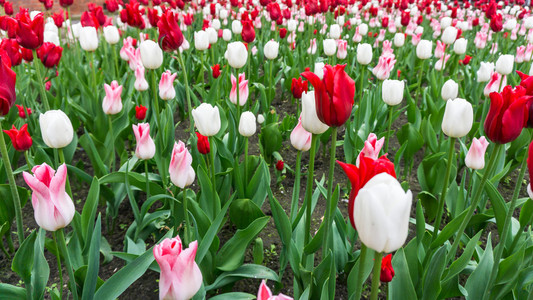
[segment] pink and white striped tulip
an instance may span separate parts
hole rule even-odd
[[[119,85],[115,79],[110,85],[104,83],[104,88],[106,95],[103,100],[102,104],[102,108],[105,114],[111,115],[119,113],[122,109],[123,106],[121,101],[122,85]]]
[[[365,157],[370,158],[374,160],[376,160],[379,158],[379,154],[384,143],[384,137],[378,140],[376,134],[372,133],[371,132],[368,136],[363,148],[359,154],[356,161],[356,165],[358,168],[361,157]]]
[[[177,75],[177,73],[173,73],[172,74],[170,70],[166,70],[168,71],[163,72],[159,84],[159,95],[161,99],[166,100],[170,100],[176,97],[176,92],[173,83]]]
[[[245,73],[240,73],[239,76],[239,97],[238,101],[240,106],[244,106],[245,105],[249,95],[248,81],[245,77]],[[237,81],[236,77],[232,74],[231,76],[231,80],[232,86],[230,93],[230,100],[233,104],[237,104]]]
[[[136,140],[137,144],[135,152],[136,157],[142,160],[148,160],[152,158],[155,154],[156,149],[155,144],[150,135],[150,127],[149,123],[140,123],[137,125],[132,125],[133,130]]]
[[[135,70],[135,75],[136,79],[134,84],[134,88],[138,91],[146,91],[149,87],[148,83],[145,78],[145,69],[142,64],[138,64]]]
[[[465,159],[465,163],[467,167],[471,168],[476,170],[483,169],[485,165],[485,153],[489,143],[484,136],[483,136],[478,139],[477,138],[473,138],[472,144],[466,155]]]
[[[312,134],[303,128],[301,119],[302,121],[301,115],[298,121],[298,122],[298,123],[291,133],[290,138],[291,143],[294,148],[301,151],[307,151],[310,149],[311,145],[312,138]]]
[[[170,178],[173,184],[182,189],[192,184],[195,178],[195,172],[191,165],[192,163],[192,157],[182,141],[179,141],[179,143],[175,143],[173,149],[171,157],[171,161],[169,166],[169,170]]]
[[[280,293],[279,295],[273,295],[271,291],[266,284],[265,280],[262,280],[258,293],[257,298],[257,300],[292,300],[294,299],[290,297]]]

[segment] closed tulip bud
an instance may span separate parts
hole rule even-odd
[[[332,24],[330,27],[330,29],[329,34],[331,39],[339,39],[341,34],[341,29],[339,25],[337,24]]]
[[[423,60],[426,59],[430,58],[432,54],[432,42],[428,40],[420,40],[416,48],[416,54],[418,58]]]
[[[141,59],[143,66],[148,69],[158,69],[162,65],[163,61],[163,54],[162,50],[157,43],[151,40],[145,40],[139,45]]]
[[[367,139],[364,143],[364,147],[358,155],[356,161],[356,166],[361,168],[360,163],[362,158],[368,158],[374,161],[378,160],[379,158],[379,154],[383,146],[385,138],[383,136],[382,138],[378,140],[376,134],[372,133],[370,133],[367,138]]]
[[[347,41],[345,40],[338,40],[337,45],[337,58],[343,60],[341,59],[345,59],[347,55]]]
[[[362,23],[357,27],[359,30],[359,34],[363,35],[363,36],[367,34],[368,32],[368,25],[366,23]]]
[[[403,98],[404,92],[405,82],[398,80],[390,80],[388,79],[383,81],[382,92],[382,99],[387,105],[394,106],[400,104]]]
[[[251,112],[247,111],[242,113],[240,118],[239,127],[238,129],[240,134],[245,137],[249,137],[254,135],[256,131],[256,119],[255,115]]]
[[[314,68],[314,74],[315,74],[321,79],[323,79],[324,71],[325,64],[322,62],[316,62]]]
[[[140,121],[144,120],[146,117],[147,107],[140,105],[135,107],[135,118]]]
[[[290,138],[291,143],[294,148],[300,151],[307,151],[310,149],[311,145],[312,138],[312,134],[303,128],[302,123],[302,117],[300,116],[298,123],[291,133]]]
[[[222,36],[223,40],[227,42],[231,40],[232,34],[231,30],[227,29],[224,29],[223,32]]]
[[[445,100],[453,99],[457,98],[458,92],[458,84],[452,79],[450,79],[446,81],[442,87],[441,91],[441,95],[444,101]]]
[[[97,33],[95,28],[93,27],[87,26],[89,27],[82,27],[80,31],[80,34],[79,39],[81,48],[86,51],[95,51],[98,47],[98,38]]]
[[[302,94],[302,111],[301,115],[302,127],[309,132],[316,134],[320,134],[326,131],[329,127],[321,121],[318,118],[316,110],[315,97],[315,91],[307,92]]]
[[[232,30],[233,34],[240,35],[242,33],[243,27],[240,21],[238,20],[233,20],[232,23]]]
[[[354,213],[353,217],[355,221],[356,228],[362,243],[377,252],[388,253],[392,252],[400,248],[404,244],[408,234],[409,216],[412,203],[412,194],[409,189],[406,193],[399,182],[392,176],[386,173],[380,173],[371,178],[358,192],[355,202]]]
[[[239,84],[238,91],[239,95],[238,99],[239,103],[237,103],[237,79],[232,73],[231,75],[231,79],[232,87],[230,91],[230,101],[234,104],[242,106],[244,106],[246,103],[249,95],[248,80],[246,80],[245,75],[246,74],[243,73],[239,74]]]
[[[457,35],[457,29],[454,27],[450,26],[445,28],[441,38],[442,42],[443,42],[448,45],[450,45],[454,43],[456,39]]]
[[[456,54],[461,55],[465,53],[466,53],[467,46],[468,42],[467,40],[463,38],[460,38],[455,41],[453,49]]]
[[[198,132],[196,132],[197,138],[197,148],[199,152],[199,153],[204,154],[204,155],[209,153],[210,151],[210,146],[209,142],[208,137],[202,135]]]
[[[73,139],[74,131],[70,120],[64,112],[60,110],[50,110],[45,113],[40,115],[39,120],[41,131],[42,137],[44,142],[48,147],[57,149],[66,147],[71,143]]]
[[[395,274],[394,270],[391,263],[392,255],[393,254],[389,254],[382,258],[381,266],[380,279],[381,282],[391,282]]]
[[[177,73],[172,74],[170,70],[167,70],[162,74],[161,79],[159,83],[159,95],[161,99],[166,100],[170,100],[174,98],[175,98],[176,94],[173,83],[177,75]]]
[[[279,50],[279,43],[273,40],[271,40],[265,44],[264,49],[264,54],[266,58],[272,60],[277,58]]]
[[[33,144],[32,139],[30,135],[27,130],[27,128],[28,124],[24,124],[18,131],[14,125],[12,125],[12,129],[8,130],[3,130],[3,132],[7,134],[10,138],[14,149],[17,151],[23,152],[31,148],[32,144]]]
[[[209,37],[207,33],[205,31],[201,30],[200,31],[194,32],[194,42],[196,50],[202,51],[208,49],[209,45]]]
[[[323,42],[324,54],[327,56],[333,56],[336,52],[336,44],[335,40],[331,39],[324,39]]]
[[[465,162],[466,166],[472,169],[478,170],[484,168],[485,164],[485,153],[489,143],[484,136],[483,136],[478,139],[477,138],[473,138],[472,144],[465,158]]]
[[[207,27],[205,31],[206,32],[208,36],[209,44],[214,44],[217,42],[218,38],[218,34],[216,29],[212,27]],[[218,21],[216,18],[214,21]]]
[[[195,172],[192,166],[192,157],[182,141],[179,141],[179,143],[175,143],[173,149],[171,156],[171,161],[169,166],[169,170],[170,178],[173,184],[182,189],[192,184],[195,178]]]
[[[195,125],[200,133],[205,136],[214,136],[220,131],[221,125],[220,115],[218,107],[206,103],[202,103],[201,105],[191,111],[194,119]]]
[[[134,73],[136,78],[136,79],[134,83],[134,88],[138,91],[146,91],[149,87],[148,83],[145,78],[145,70],[143,66],[139,64],[136,68]]]
[[[120,35],[118,30],[116,26],[111,25],[103,28],[104,35],[106,42],[112,45],[117,44],[120,40]]]
[[[242,42],[236,41],[238,42],[233,42],[228,44],[227,49],[225,53],[225,57],[228,62],[228,64],[232,67],[237,69],[242,67],[246,64],[248,56],[248,52],[245,46]]]
[[[362,44],[358,44],[357,49],[357,62],[363,65],[368,65],[372,60],[372,48],[370,44],[364,43]]]
[[[494,70],[494,63],[488,62],[480,62],[480,67],[477,72],[477,82],[485,82],[489,81]]]
[[[403,46],[405,42],[405,34],[403,33],[396,33],[394,36],[394,46],[399,48]]]
[[[514,56],[512,55],[501,55],[498,59],[495,66],[496,70],[499,74],[506,75],[510,74],[512,72],[514,64]]]
[[[447,101],[443,119],[441,127],[443,132],[449,137],[458,138],[462,137],[468,134],[472,128],[473,120],[473,110],[472,106],[469,102],[461,98],[457,98],[453,100],[451,99]]]
[[[150,127],[149,123],[141,123],[137,125],[132,125],[133,130],[136,140],[137,145],[136,147],[135,154],[138,159],[144,160],[148,160],[152,158],[155,154],[156,149],[155,144],[150,135]]]
[[[261,114],[260,113],[257,117],[257,121],[259,124],[263,124],[265,120],[264,116]]]
[[[105,114],[111,115],[119,113],[122,109],[123,105],[122,106],[121,95],[123,87],[119,85],[117,81],[112,81],[111,85],[104,84],[104,88],[106,95],[103,100],[102,104],[102,108]]]
[[[43,35],[43,43],[52,43],[57,46],[59,46],[60,45],[59,38],[58,34],[54,32],[49,31],[45,31]]]

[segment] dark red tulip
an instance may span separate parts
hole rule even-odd
[[[242,40],[246,43],[250,43],[254,41],[255,39],[255,30],[251,21],[243,21],[242,24],[243,26],[241,34]]]
[[[118,10],[118,2],[115,0],[106,0],[105,5],[107,11],[111,13],[112,13]]]
[[[158,11],[154,8],[148,8],[147,12],[147,16],[150,24],[152,27],[157,27],[157,22],[158,24],[159,18]]]
[[[17,15],[18,24],[16,35],[17,41],[19,45],[25,48],[33,50],[41,46],[43,42],[44,26],[44,20],[42,12],[36,15],[32,21],[27,11],[23,13],[22,12]]]
[[[38,49],[37,50],[37,55],[38,57],[46,68],[50,68],[57,67],[60,61],[62,54],[63,48],[52,43],[48,42],[46,42]]]
[[[528,152],[527,163],[529,174],[530,178],[532,178],[531,176],[533,176],[533,141],[532,141],[529,146]],[[533,180],[530,179],[530,181],[527,191],[528,189],[528,194],[530,190],[533,191],[533,190],[531,187],[531,182],[533,182]]]
[[[210,153],[210,146],[209,141],[207,137],[202,135],[198,132],[196,132],[197,138],[198,138],[197,145],[198,150],[200,153],[205,155],[206,154]]]
[[[140,105],[135,107],[135,118],[139,120],[140,121],[144,120],[146,118],[147,108],[146,106]]]
[[[13,7],[11,2],[6,1],[4,4],[4,10],[5,14],[10,16],[13,15],[14,12]]]
[[[176,50],[180,47],[183,42],[184,38],[182,33],[177,22],[176,17],[172,11],[168,10],[165,14],[162,15],[157,25],[159,29],[159,42],[162,47],[164,51],[172,52]]]
[[[18,24],[17,20],[11,17],[7,16],[0,16],[0,29],[6,31],[9,38],[12,39],[16,39],[16,34],[18,26]]]
[[[270,18],[273,20],[277,20],[282,17],[281,13],[281,9],[278,3],[276,2],[270,2],[272,3],[268,4],[267,9],[270,15]]]
[[[19,65],[22,61],[22,54],[20,51],[20,47],[16,41],[15,39],[3,39],[0,44],[0,49],[3,49],[7,54],[11,62],[11,66],[15,66]]]
[[[516,71],[518,75],[519,75],[521,79],[520,86],[524,87],[526,90],[526,95],[531,96],[533,96],[533,76],[530,76],[519,71]]]
[[[381,266],[380,279],[381,282],[391,282],[395,274],[394,270],[391,263],[392,255],[393,254],[389,254],[382,258]]]
[[[31,50],[24,48],[20,48],[20,49],[22,56],[23,59],[28,62],[32,62],[33,60],[33,52]]]
[[[381,21],[382,26],[383,28],[387,28],[389,23],[389,18],[387,17],[383,17]]]
[[[491,19],[496,15],[497,9],[497,5],[495,1],[493,0],[491,0],[488,6],[486,7],[485,12],[485,16],[487,19]]]
[[[74,0],[59,0],[60,6],[67,8],[68,6],[72,5]]]
[[[491,27],[492,31],[497,32],[501,31],[503,28],[503,18],[501,14],[496,14],[490,21],[490,29]]]
[[[293,95],[294,98],[299,99],[301,98],[303,92],[307,92],[308,90],[308,82],[299,77],[298,79],[294,78],[292,80],[291,87],[291,91]]]
[[[183,14],[183,20],[185,25],[188,26],[192,25],[192,23],[194,19],[194,18],[193,14],[189,13],[190,14]]]
[[[283,171],[284,167],[284,163],[283,160],[278,160],[275,166],[278,171]]]
[[[220,70],[220,66],[221,65],[217,64],[211,67],[212,71],[212,75],[215,79],[219,77],[221,74]]]
[[[402,26],[407,26],[409,24],[410,20],[410,12],[406,11],[402,11],[401,16],[401,22]]]
[[[32,139],[27,130],[27,124],[24,124],[18,131],[14,125],[12,125],[12,129],[8,130],[3,130],[10,138],[13,146],[15,150],[23,152],[24,151],[28,150],[32,145]]]
[[[280,28],[279,33],[281,39],[284,39],[286,37],[287,33],[287,29],[285,28]]]
[[[63,26],[64,18],[63,14],[63,10],[60,10],[60,12],[52,14],[52,17],[54,21],[54,24],[59,28],[61,28]]]
[[[0,49],[0,116],[3,116],[7,114],[14,103],[16,99],[15,87],[16,79],[16,74],[11,68],[11,62],[8,55],[5,51]]]
[[[82,13],[80,21],[83,27],[93,27],[97,29],[97,31],[100,25],[100,24],[96,16],[90,12],[88,11],[86,11]]]

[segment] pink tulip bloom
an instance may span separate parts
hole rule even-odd
[[[358,43],[362,41],[362,36],[359,32],[359,27],[356,27],[354,35],[352,39],[353,42]]]
[[[142,160],[148,160],[152,158],[155,154],[156,149],[155,144],[150,135],[150,127],[149,123],[140,123],[137,125],[132,125],[133,130],[136,140],[137,144],[135,152],[136,157]]]
[[[154,256],[161,269],[159,284],[159,299],[185,300],[190,299],[197,293],[201,286],[203,278],[200,270],[195,260],[198,244],[196,240],[189,244],[189,248],[183,250],[181,239],[177,236],[172,239],[164,239],[161,243],[154,246],[153,251]]]
[[[365,157],[370,158],[374,160],[376,160],[379,158],[379,154],[381,150],[384,143],[384,137],[378,140],[376,135],[374,133],[370,133],[367,139],[364,144],[363,148],[359,154],[356,161],[356,165],[358,168],[361,157]]]
[[[465,162],[466,166],[472,169],[478,170],[484,168],[485,164],[485,153],[489,143],[484,136],[483,136],[478,139],[476,138],[473,139],[472,144],[465,158]]]
[[[161,99],[166,100],[170,100],[176,97],[176,92],[174,88],[173,83],[177,75],[177,73],[172,74],[170,70],[168,70],[163,73],[162,74],[161,79],[159,83],[159,95]]]
[[[340,59],[345,59],[347,55],[347,41],[343,40],[338,40],[337,45],[337,58]]]
[[[481,32],[488,33],[490,28],[490,23],[485,23],[482,25]],[[484,19],[482,18],[480,18],[480,23],[483,19],[484,22]]]
[[[291,133],[290,138],[291,143],[294,148],[301,151],[307,151],[310,149],[311,145],[312,138],[312,134],[304,129],[302,125],[301,118],[300,116],[297,126],[296,126]]]
[[[304,22],[300,22],[298,28],[298,32],[303,32],[305,31],[305,27],[303,26],[305,26]]]
[[[171,157],[171,161],[169,167],[169,172],[171,180],[173,184],[182,189],[190,185],[194,181],[195,177],[195,172],[191,165],[192,163],[192,157],[182,141],[179,141],[179,143],[175,143],[174,146]]]
[[[392,42],[388,40],[384,41],[383,40],[382,48],[383,48],[381,56],[389,57],[390,56],[394,57],[392,46]]]
[[[525,53],[524,56],[524,61],[527,62],[531,61],[531,60],[533,53],[533,44],[528,44],[526,47]]]
[[[442,58],[445,52],[446,44],[445,44],[439,40],[437,40],[437,45],[435,51],[435,57],[439,58],[440,59]]]
[[[33,176],[27,172],[23,172],[23,177],[25,181],[32,190],[32,205],[34,209],[34,216],[37,224],[42,228],[48,231],[54,231],[66,227],[72,220],[75,213],[75,207],[70,197],[65,191],[65,187],[67,175],[67,168],[65,164],[60,165],[57,172],[45,163],[41,165],[34,166],[32,170]]]
[[[314,38],[310,40],[310,45],[308,49],[307,48],[307,53],[310,54],[314,55],[315,54],[317,50],[317,46],[316,39]]]
[[[393,57],[387,57],[381,56],[380,55],[378,64],[372,71],[374,75],[375,76],[380,80],[384,80],[389,78],[390,74],[390,73],[394,68],[396,61]]]
[[[489,36],[485,33],[481,31],[480,31],[476,33],[476,36],[474,40],[475,47],[478,49],[482,49],[485,48],[488,37]]]
[[[258,293],[257,298],[257,300],[292,300],[294,299],[290,297],[280,293],[279,295],[273,295],[271,291],[266,284],[265,280],[262,280]]]
[[[484,89],[484,93],[485,97],[489,97],[490,93],[495,92],[500,92],[499,88],[500,89],[504,89],[502,88],[506,86],[506,75],[505,77],[504,75],[502,80],[502,75],[498,73],[494,70],[491,75],[491,78],[487,85],[486,85]],[[500,85],[500,80],[501,82],[503,79],[503,81]]]
[[[111,115],[119,113],[122,109],[123,105],[121,100],[122,86],[118,84],[119,83],[115,80],[109,85],[104,83],[104,88],[106,95],[103,100],[102,104],[102,108],[105,114]]]
[[[244,106],[247,100],[249,95],[248,80],[246,80],[245,75],[244,73],[240,73],[239,76],[239,97],[238,101],[240,106]],[[237,82],[236,78],[232,73],[231,78],[232,87],[230,93],[230,100],[233,104],[237,104]]]
[[[525,61],[525,55],[526,47],[524,46],[518,46],[516,50],[515,62],[517,63],[521,63]]]
[[[142,65],[142,63],[140,53],[140,48],[134,49],[136,48],[131,47],[126,49],[125,52],[129,59],[129,66],[131,70],[135,71],[138,65]]]
[[[498,49],[498,43],[494,42],[491,47],[490,54],[494,54],[497,53]]]
[[[135,75],[136,79],[134,85],[134,86],[137,91],[146,91],[149,87],[148,83],[145,78],[145,68],[141,65],[143,64],[138,64],[135,70]]]
[[[422,33],[420,33],[418,34],[410,36],[412,37],[412,40],[411,41],[414,46],[417,46],[421,39],[422,35]]]
[[[384,40],[386,32],[386,30],[384,29],[380,29],[380,32],[377,38],[377,41],[381,41],[380,42]]]
[[[436,62],[434,68],[436,69],[434,70],[440,71],[444,69],[447,62],[449,60],[450,56],[451,55],[447,54],[444,56]]]
[[[128,54],[127,55],[127,51],[133,51],[135,50],[132,44],[133,44],[133,38],[129,37],[125,37],[127,38],[123,39],[123,46],[120,51],[120,56],[123,60],[128,61],[129,61],[130,58]]]

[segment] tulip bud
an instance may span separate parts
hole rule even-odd
[[[144,160],[148,160],[152,158],[155,154],[156,149],[155,144],[150,135],[150,127],[149,123],[141,123],[137,125],[132,125],[133,130],[136,140],[137,145],[136,147],[135,154],[138,159]]]
[[[489,143],[484,136],[483,136],[478,139],[476,138],[473,139],[472,144],[465,158],[465,162],[466,166],[472,169],[476,170],[483,169],[485,165],[485,161],[484,156]]]
[[[294,148],[301,151],[307,151],[310,149],[311,145],[312,138],[312,134],[304,129],[302,125],[302,117],[300,116],[298,123],[291,133],[290,138],[291,143]]]
[[[315,94],[316,93],[313,91],[302,93],[302,111],[301,115],[302,121],[302,126],[308,131],[315,134],[320,134],[326,131],[329,127],[318,119],[315,103]]]
[[[106,95],[103,100],[102,104],[102,108],[105,114],[111,115],[119,113],[122,109],[123,105],[122,106],[121,95],[123,86],[119,85],[117,81],[112,81],[111,85],[104,84],[104,88]]]
[[[404,33],[396,33],[394,37],[394,46],[399,48],[403,46],[405,42],[405,37]]]
[[[255,134],[256,130],[256,119],[255,115],[251,112],[247,111],[242,113],[240,118],[239,127],[238,129],[240,134],[245,137],[249,137]]]
[[[220,130],[221,125],[220,116],[219,110],[217,106],[213,106],[207,103],[203,103],[196,108],[192,110],[192,113],[194,120],[195,125],[200,133],[205,136],[212,136],[217,134]]]
[[[232,30],[233,34],[240,35],[242,32],[243,27],[241,21],[237,20],[233,20],[232,23]]]
[[[97,33],[95,28],[90,26],[88,27],[82,27],[80,31],[80,34],[79,39],[81,48],[86,51],[95,51],[98,47],[98,38]]]
[[[359,30],[359,34],[363,35],[363,36],[367,34],[368,32],[368,25],[366,23],[362,23],[357,27]]]
[[[3,132],[7,134],[10,138],[14,149],[17,151],[23,152],[31,148],[33,142],[31,137],[27,130],[27,128],[28,124],[24,124],[18,131],[14,125],[12,125],[12,129],[8,130],[3,130]]]
[[[430,58],[432,54],[432,42],[428,40],[420,40],[416,48],[416,54],[418,58],[423,60],[426,59]]]
[[[330,30],[329,34],[331,39],[335,39],[335,40],[340,38],[341,33],[341,29],[339,25],[337,24],[333,24],[330,26]]]
[[[265,120],[264,116],[261,114],[260,113],[257,117],[257,121],[259,124],[263,124]]]
[[[171,156],[171,161],[169,166],[169,170],[170,178],[173,184],[182,189],[192,184],[195,178],[195,172],[193,167],[191,166],[192,162],[192,157],[182,141],[179,141],[179,143],[175,143],[173,149]]]
[[[44,142],[48,147],[57,149],[66,147],[72,142],[74,133],[72,125],[70,120],[64,112],[60,110],[51,110],[39,116],[39,120],[41,131],[42,137]]]
[[[458,84],[452,79],[450,79],[446,81],[442,87],[441,91],[441,95],[444,101],[445,100],[453,99],[457,98],[458,92]]]
[[[381,266],[380,279],[381,282],[391,282],[395,274],[394,270],[391,263],[392,255],[393,254],[389,254],[382,258]]]
[[[139,45],[141,59],[143,66],[148,69],[158,69],[162,65],[163,61],[163,54],[162,50],[157,43],[151,40],[145,40]]]
[[[372,48],[370,44],[364,43],[362,44],[358,44],[357,49],[357,62],[363,65],[368,65],[372,60]]]
[[[194,32],[194,42],[196,50],[202,51],[208,49],[209,45],[209,37],[207,33],[205,31],[201,30],[200,31]]]
[[[175,98],[176,94],[173,83],[177,75],[177,73],[172,74],[170,70],[167,70],[162,74],[161,79],[159,83],[159,95],[161,99],[166,100],[170,100],[174,98]]]
[[[347,41],[345,40],[338,40],[337,43],[337,58],[343,60],[341,59],[345,59],[347,55]]]
[[[298,25],[298,21],[297,21],[293,19],[292,19],[287,22],[287,28],[289,32],[293,32],[296,31]]]
[[[398,80],[390,80],[388,79],[383,81],[382,90],[382,99],[387,105],[394,106],[400,104],[403,98],[404,92],[405,82]]]
[[[494,70],[494,63],[490,62],[480,62],[480,67],[477,72],[477,82],[485,82],[489,81]]]
[[[453,100],[451,99],[447,101],[443,119],[441,127],[443,132],[449,137],[458,138],[462,137],[468,134],[472,128],[473,120],[473,110],[472,106],[469,102],[461,98],[457,98]]]
[[[210,151],[210,146],[209,142],[208,137],[202,135],[198,132],[196,132],[197,138],[197,146],[199,153],[204,154],[204,155],[209,153]]]
[[[294,299],[283,294],[273,295],[273,294],[266,284],[265,280],[262,280],[259,290],[257,294],[257,300],[268,300],[270,299],[275,300],[273,299],[280,300],[292,300]]]
[[[103,28],[104,35],[106,42],[112,45],[116,44],[120,41],[120,37],[119,32],[116,26],[111,25]]]
[[[324,41],[323,39],[323,44],[324,52],[326,56],[331,56],[335,54],[336,52],[336,44],[335,40],[331,39],[325,39]]]
[[[136,68],[134,74],[136,78],[135,82],[134,83],[134,88],[138,91],[146,91],[149,87],[148,83],[145,78],[145,68],[140,63]]]
[[[445,28],[441,38],[442,42],[443,42],[448,45],[450,45],[454,43],[456,39],[457,35],[457,29],[454,27],[450,26]]]
[[[456,40],[454,44],[454,48],[453,49],[456,54],[461,55],[465,53],[467,48],[467,44],[468,42],[467,40],[463,38],[460,38]]]
[[[514,56],[512,55],[501,55],[498,59],[496,63],[496,71],[500,74],[504,75],[508,75],[512,72],[514,64]]]
[[[52,43],[57,46],[59,46],[60,45],[59,38],[58,34],[54,32],[49,31],[45,31],[43,35],[43,43]]]
[[[224,29],[223,32],[222,36],[223,40],[227,42],[231,40],[232,34],[232,32],[228,29]]]
[[[266,58],[272,60],[277,58],[279,50],[279,43],[273,40],[271,40],[265,44],[264,49],[264,54]]]
[[[140,105],[135,107],[135,118],[140,121],[144,120],[146,117],[147,107]]]
[[[225,57],[228,62],[228,64],[232,67],[237,69],[242,67],[246,64],[248,56],[248,52],[245,46],[242,42],[236,41],[238,42],[233,42],[228,44],[227,49],[225,53]]]

